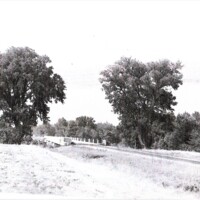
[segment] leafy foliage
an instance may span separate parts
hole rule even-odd
[[[58,122],[55,124],[54,128],[55,126],[55,135],[58,136],[65,136],[67,131],[68,123],[66,119],[62,118],[60,118],[59,120],[58,118]]]
[[[75,137],[89,139],[96,139],[101,140],[105,139],[107,142],[107,144],[116,144],[120,142],[120,132],[116,127],[111,124],[107,123],[98,123],[96,124],[94,118],[85,116],[81,116],[76,118],[76,120],[72,120],[68,121],[61,117],[55,125],[47,124],[38,126],[33,128],[33,131],[34,135],[39,136],[50,135],[54,136]]]
[[[2,118],[13,127],[15,127],[15,131],[19,134],[12,143],[21,143],[25,135],[31,135],[31,126],[36,125],[38,118],[46,123],[48,120],[48,114],[50,110],[48,103],[52,103],[53,99],[56,103],[59,102],[64,102],[65,96],[64,90],[66,89],[65,84],[62,78],[58,74],[54,74],[52,66],[48,67],[48,64],[51,62],[48,56],[42,56],[38,55],[35,51],[27,47],[23,48],[18,48],[12,47],[0,56],[0,109],[3,113]]]
[[[92,129],[96,129],[96,126],[95,121],[92,117],[82,116],[77,118],[76,117],[76,122],[77,126],[82,127],[88,127]]]
[[[180,150],[193,150],[198,151],[200,150],[199,146],[200,134],[200,122],[199,118],[200,114],[197,112],[193,113],[192,115],[186,112],[182,114],[178,114],[173,121],[173,128],[171,132],[167,132],[164,136],[164,137],[159,140],[157,148],[173,149]]]
[[[119,114],[121,122],[126,128],[130,130],[130,134],[133,134],[132,138],[138,141],[141,147],[151,147],[154,142],[154,138],[152,136],[152,126],[155,121],[160,121],[164,123],[173,116],[173,107],[177,104],[175,96],[172,94],[172,90],[176,90],[182,83],[182,75],[179,70],[182,68],[181,62],[173,63],[167,60],[149,63],[145,64],[130,58],[123,57],[113,65],[109,66],[106,70],[102,71],[100,81],[105,92],[107,98],[113,107],[114,112]]]
[[[114,125],[113,125],[109,123],[98,123],[97,126],[97,131],[99,135],[99,138],[104,139],[107,141],[107,144],[116,144],[120,142],[119,130],[118,132],[116,128]]]

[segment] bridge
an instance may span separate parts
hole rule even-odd
[[[54,147],[57,146],[66,146],[72,144],[76,144],[93,145],[106,145],[106,140],[103,140],[101,141],[97,139],[89,139],[83,138],[69,137],[65,137],[49,136],[44,136],[43,141],[47,143],[47,145],[54,146]]]

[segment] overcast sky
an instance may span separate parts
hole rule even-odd
[[[112,0],[108,1],[83,1],[64,1],[59,0],[55,1],[41,1],[37,0],[33,1],[24,1],[10,0],[4,1],[0,0],[0,51],[3,52],[8,48],[12,46],[21,47],[27,46],[33,49],[39,54],[44,55],[48,55],[52,61],[54,71],[62,76],[67,86],[66,94],[67,98],[64,105],[60,104],[52,105],[50,115],[53,124],[62,116],[68,120],[74,119],[79,116],[85,115],[93,117],[98,122],[109,122],[116,125],[118,123],[117,116],[112,112],[112,108],[105,98],[104,92],[101,91],[101,86],[98,80],[100,71],[104,70],[108,65],[112,64],[123,56],[130,56],[144,62],[154,61],[162,59],[168,59],[174,62],[180,60],[184,66],[182,72],[184,76],[184,83],[176,93],[178,104],[176,107],[176,113],[186,111],[191,112],[200,110],[200,1],[116,1]]]

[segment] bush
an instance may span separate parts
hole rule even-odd
[[[12,144],[14,141],[15,130],[11,127],[9,127],[6,123],[2,122],[0,122],[0,143],[3,143]]]
[[[190,145],[193,150],[200,152],[200,131],[198,130],[194,130],[193,132],[192,130],[191,137],[191,138],[189,142]]]
[[[23,142],[22,143],[26,144],[30,144],[31,143],[33,139],[32,139],[31,135],[28,135],[23,138]]]

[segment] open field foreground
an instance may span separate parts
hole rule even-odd
[[[0,144],[0,199],[179,199],[200,199],[200,165],[168,160],[152,156],[148,156],[104,149],[93,148],[85,146],[73,146],[61,147],[53,149],[44,148],[32,145],[4,145]]]

